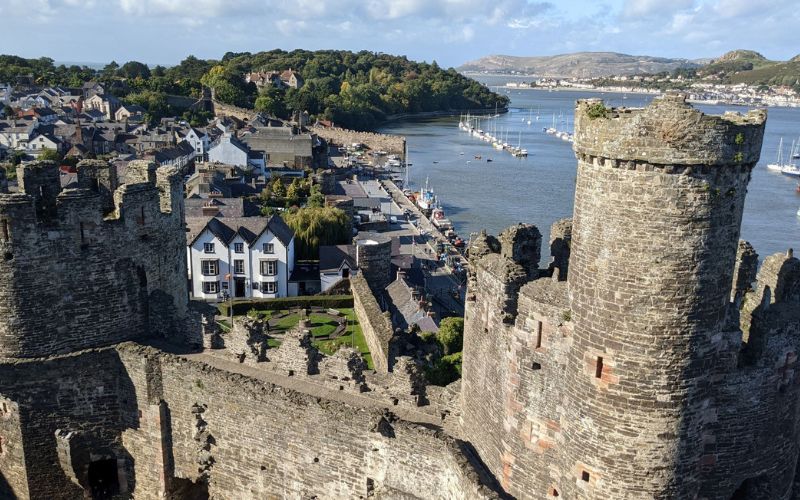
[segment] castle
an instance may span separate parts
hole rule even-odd
[[[531,498],[604,499],[608,498],[793,499],[798,450],[798,383],[794,368],[800,347],[800,261],[789,252],[765,258],[757,275],[758,256],[738,235],[747,185],[760,153],[766,114],[707,116],[689,106],[681,95],[667,95],[643,109],[608,109],[597,99],[577,102],[575,147],[578,163],[574,218],[557,222],[550,231],[550,263],[540,268],[541,233],[534,225],[520,224],[494,237],[483,234],[469,245],[471,271],[465,317],[462,381],[439,391],[421,386],[407,357],[395,360],[392,372],[367,375],[350,350],[325,358],[311,348],[303,324],[271,355],[252,320],[236,326],[222,342],[240,362],[206,353],[220,341],[205,312],[187,299],[181,180],[176,171],[144,162],[132,162],[122,183],[103,162],[82,162],[78,167],[78,188],[60,190],[56,165],[42,161],[19,168],[19,194],[0,193],[0,281],[0,496],[4,498]]]

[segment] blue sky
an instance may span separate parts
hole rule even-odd
[[[440,65],[453,66],[488,54],[547,55],[579,51],[613,51],[643,55],[696,58],[713,57],[735,48],[755,49],[771,59],[788,59],[800,52],[800,10],[796,0],[619,0],[606,1],[454,0],[0,0],[0,52],[30,57],[48,56],[57,60],[99,62],[137,60],[153,64],[174,64],[190,54],[203,58],[219,58],[227,51],[256,51],[280,48],[371,50],[404,55],[420,60],[436,60]]]

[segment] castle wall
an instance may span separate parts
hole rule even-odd
[[[18,405],[12,400],[0,394],[0,498],[26,498],[28,494],[27,473],[25,466],[23,438]]]
[[[462,360],[461,422],[464,435],[476,449],[489,470],[497,477],[504,489],[509,490],[509,458],[503,438],[505,430],[506,384],[512,376],[505,355],[511,348],[513,332],[511,327],[517,307],[516,298],[520,286],[527,276],[524,268],[497,254],[491,253],[478,260],[471,255],[471,262],[475,273],[470,284],[470,293],[474,292],[474,301],[471,296],[465,304],[465,321]]]
[[[574,220],[557,222],[550,239],[554,262],[548,271],[531,272],[526,264],[536,256],[523,245],[509,249],[509,238],[480,235],[471,246],[463,358],[461,431],[508,493],[518,498],[696,498],[700,499],[759,498],[791,499],[798,454],[798,386],[795,371],[800,334],[800,262],[789,253],[766,258],[754,290],[749,290],[757,260],[753,248],[738,239],[747,182],[759,152],[765,117],[762,112],[711,118],[690,108],[679,96],[667,96],[644,110],[607,109],[597,101],[580,102],[576,111],[576,148],[578,171]],[[521,234],[517,226],[504,234]]]
[[[105,218],[105,200],[102,192],[83,188],[66,190],[55,196],[58,188],[45,173],[57,169],[56,164],[44,162],[22,170],[25,194],[0,194],[0,224],[4,225],[0,239],[0,250],[4,257],[0,262],[0,313],[5,319],[0,324],[0,357],[38,357],[105,345],[134,338],[173,331],[186,312],[187,293],[183,257],[183,205],[179,176],[167,170],[161,171],[157,182],[123,185],[114,192],[115,211]]]
[[[386,373],[390,371],[392,362],[391,355],[391,341],[393,337],[393,329],[391,321],[384,312],[382,312],[365,278],[360,273],[351,277],[350,281],[354,302],[354,309],[372,357],[374,369],[379,372]]]
[[[129,467],[130,463],[119,442],[123,413],[136,414],[127,395],[132,393],[130,384],[120,369],[118,357],[113,350],[87,351],[77,355],[47,360],[32,360],[0,365],[0,393],[18,402],[11,406],[11,414],[5,422],[19,422],[19,432],[14,432],[8,437],[14,456],[0,458],[0,470],[7,479],[11,478],[20,498],[74,499],[82,497],[82,489],[78,482],[86,484],[91,451],[95,456],[107,455],[122,461],[122,468]],[[73,451],[72,478],[65,471],[57,450],[56,430],[75,432],[81,445]],[[21,464],[28,476],[21,475]],[[0,429],[7,430],[6,425],[0,424]],[[6,464],[11,464],[11,472]]]
[[[308,396],[239,375],[221,371],[202,364],[130,344],[124,344],[117,348],[135,386],[137,405],[145,407],[153,387],[165,403],[171,432],[171,456],[175,477],[199,481],[206,476],[211,497],[240,498],[289,497],[350,498],[367,495],[369,491],[391,490],[423,498],[496,498],[494,494],[479,482],[477,471],[468,463],[457,442],[438,431],[395,420],[379,411],[360,409]],[[145,373],[144,359],[150,359],[159,365],[160,385]],[[137,498],[158,498],[156,490],[136,490]],[[132,450],[136,464],[152,455],[137,456],[138,451]]]
[[[678,97],[668,96],[637,114],[592,120],[587,110],[591,103],[579,103],[576,113],[576,152],[579,159],[569,277],[574,336],[565,374],[565,461],[562,467],[562,485],[569,498],[624,497],[632,495],[691,498],[699,488],[700,463],[704,460],[703,433],[709,417],[710,389],[709,373],[726,371],[732,358],[726,335],[737,335],[725,326],[745,194],[752,164],[740,162],[757,160],[764,118],[747,127],[714,119],[706,120]],[[679,135],[682,126],[692,125],[690,134],[718,142],[694,143]],[[728,148],[739,134],[743,139],[738,163]]]

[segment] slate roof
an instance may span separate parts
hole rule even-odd
[[[283,245],[288,245],[294,237],[294,233],[279,216],[274,215],[270,217],[234,217],[228,218],[206,217],[187,217],[187,244],[191,245],[204,230],[208,229],[227,246],[234,238],[238,234],[250,245],[256,240],[267,230],[273,233]]]
[[[356,247],[353,245],[333,245],[329,246],[319,246],[319,268],[321,272],[334,270],[338,270],[341,266],[343,262],[347,262],[348,266],[352,269],[356,269]]]
[[[415,324],[419,326],[422,331],[438,331],[438,327],[436,324],[419,305],[418,301],[414,300],[412,288],[401,278],[396,280],[386,287],[384,295],[387,301],[393,322],[397,327],[405,329]]]
[[[224,198],[220,197],[208,198],[190,197],[185,200],[185,209],[186,217],[203,217],[203,207],[208,204],[212,204],[219,210],[217,217],[231,218],[236,217],[247,217],[256,216],[260,213],[257,205],[242,198]]]

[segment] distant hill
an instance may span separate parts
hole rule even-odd
[[[769,60],[759,53],[751,50],[733,50],[697,70],[698,76],[705,77],[715,77],[731,83],[742,83],[758,85],[785,85],[800,88],[800,54],[785,62]]]
[[[523,57],[518,56],[494,55],[466,63],[457,69],[462,72],[486,72],[502,74],[522,73],[544,77],[571,77],[590,78],[617,75],[628,75],[671,71],[677,68],[698,68],[706,61],[693,61],[686,59],[675,59],[658,57],[630,55],[612,52],[580,52],[576,53],[551,56]]]

